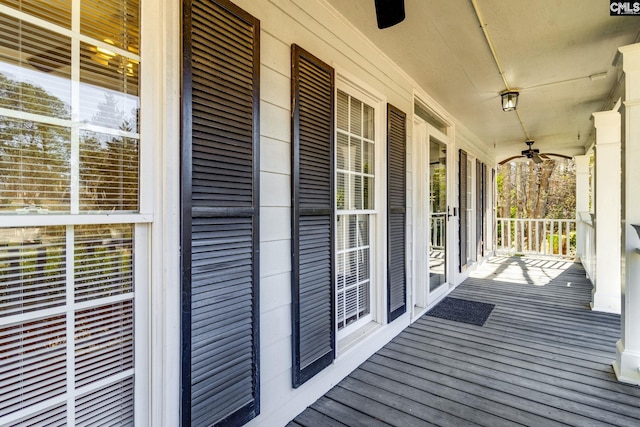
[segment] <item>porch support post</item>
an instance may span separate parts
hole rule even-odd
[[[585,225],[582,220],[582,215],[588,214],[589,210],[589,155],[578,155],[574,157],[576,169],[576,255],[578,259],[582,259],[585,254],[585,242],[586,234]]]
[[[595,156],[595,246],[596,250],[594,286],[591,305],[592,310],[613,313],[621,313],[621,287],[620,270],[621,266],[620,245],[620,225],[621,215],[620,211],[621,195],[619,190],[621,186],[621,119],[619,111],[602,111],[593,114],[596,133]]]
[[[622,230],[621,249],[624,262],[621,270],[622,288],[622,304],[621,337],[617,344],[617,356],[613,366],[619,381],[640,385],[640,250],[640,238],[631,224],[640,224],[640,192],[638,188],[640,179],[640,43],[619,48],[623,59],[624,82],[623,115],[623,130],[622,147],[623,151],[622,176]]]

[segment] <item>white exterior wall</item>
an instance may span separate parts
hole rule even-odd
[[[246,425],[253,426],[279,426],[285,424],[317,399],[411,323],[413,281],[414,226],[413,125],[414,95],[452,124],[453,151],[461,148],[487,164],[489,170],[495,166],[488,149],[443,109],[421,88],[322,0],[233,0],[238,5],[261,21],[260,142],[260,230],[260,415]],[[291,175],[290,88],[291,64],[290,47],[294,42],[334,67],[337,75],[344,74],[380,94],[384,99],[407,114],[407,303],[407,313],[390,324],[374,328],[345,351],[339,352],[333,364],[297,389],[292,389],[291,324]],[[160,147],[154,159],[156,194],[152,254],[152,279],[151,390],[150,425],[174,426],[179,424],[180,392],[180,281],[179,260],[180,98],[180,29],[181,0],[150,0],[142,3],[150,7],[143,23],[146,39],[157,39],[152,51],[147,52],[149,68],[154,67],[155,114],[156,132],[160,133],[154,140]],[[382,223],[386,224],[385,200],[377,200]],[[382,114],[384,134],[379,141],[386,141],[386,111]],[[451,282],[458,285],[464,277],[455,272]],[[386,260],[386,244],[380,258]],[[489,192],[486,203],[494,203]],[[489,220],[493,211],[489,208],[486,215]],[[379,284],[381,292],[385,292],[385,284]],[[453,245],[457,247],[457,229]],[[382,268],[386,277],[386,262]]]
[[[389,102],[409,114],[412,110],[412,84],[401,76],[392,74],[382,66],[385,62],[367,43],[349,31],[350,26],[339,20],[319,2],[309,1],[299,2],[306,10],[301,10],[295,2],[279,1],[270,2],[246,0],[234,2],[261,21],[261,193],[261,237],[260,330],[261,414],[247,425],[283,426],[408,325],[408,313],[386,327],[380,327],[346,352],[339,353],[333,364],[297,389],[292,389],[291,326],[291,266],[290,262],[291,216],[291,151],[290,110],[291,44],[296,43],[334,67],[337,75],[345,74],[378,92]],[[386,204],[378,200],[379,210]],[[374,70],[366,73],[362,70]]]

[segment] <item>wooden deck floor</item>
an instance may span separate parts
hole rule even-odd
[[[620,316],[593,312],[588,309],[591,287],[580,264],[523,258],[492,258],[449,296],[496,304],[492,314],[482,327],[424,316],[407,329],[291,422],[289,426],[374,426],[383,425],[406,426],[465,426],[469,425],[500,426],[526,425],[543,427],[561,425],[588,426],[640,426],[640,388],[617,382],[610,363],[615,359],[615,343],[619,337]]]

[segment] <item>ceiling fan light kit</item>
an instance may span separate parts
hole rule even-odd
[[[502,108],[505,112],[509,111],[513,111],[517,108],[519,92],[515,91],[506,91],[501,94]]]

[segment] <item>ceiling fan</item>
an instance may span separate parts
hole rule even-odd
[[[545,159],[549,159],[549,156],[552,156],[567,159],[571,159],[571,157],[565,155],[553,153],[540,153],[540,149],[531,148],[535,141],[529,140],[524,143],[527,144],[528,148],[522,151],[520,155],[510,157],[498,163],[502,165],[512,160],[519,158],[524,158],[533,160],[537,164],[542,163]]]
[[[402,22],[405,18],[404,0],[375,0],[375,8],[378,28],[381,29],[387,28]]]

